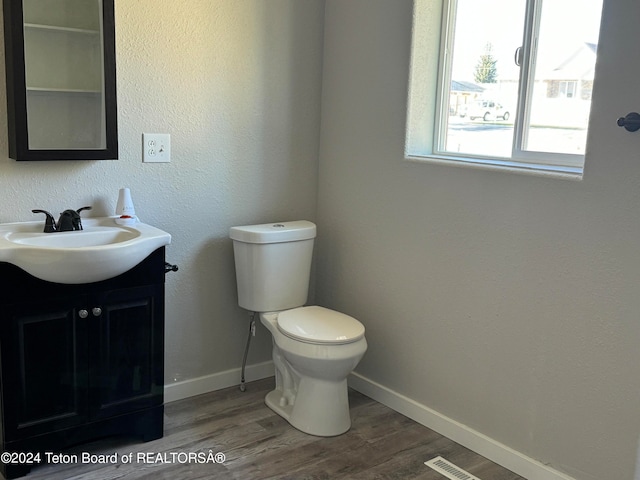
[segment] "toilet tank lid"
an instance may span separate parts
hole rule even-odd
[[[260,244],[271,243],[279,243],[311,239],[316,237],[316,227],[314,223],[304,220],[299,221],[294,221],[254,225],[231,227],[230,232],[230,238],[239,242]]]
[[[319,306],[306,306],[280,312],[277,320],[279,330],[285,335],[303,342],[319,344],[344,344],[354,342],[364,337],[365,330],[363,325],[356,319],[345,314]]]

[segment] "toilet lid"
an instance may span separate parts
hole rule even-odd
[[[284,334],[292,338],[306,343],[325,344],[342,344],[351,343],[363,338],[365,330],[363,325],[354,318],[336,311],[317,306],[307,306],[279,312],[277,321],[279,330]]]

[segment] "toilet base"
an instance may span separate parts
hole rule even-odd
[[[295,398],[291,404],[281,389],[277,388],[266,395],[265,402],[267,406],[290,423],[293,427],[307,434],[324,437],[341,435],[351,428],[349,409],[347,383],[346,379],[338,382],[330,382],[318,379],[311,379],[302,377],[299,383]]]

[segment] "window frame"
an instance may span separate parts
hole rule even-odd
[[[524,149],[530,126],[529,122],[533,92],[536,55],[535,44],[539,33],[542,10],[542,0],[526,0],[523,39],[520,48],[520,68],[517,109],[514,119],[513,139],[510,157],[502,157],[460,153],[448,151],[444,149],[448,126],[451,77],[451,53],[455,32],[457,0],[441,0],[440,43],[437,48],[438,58],[435,93],[434,118],[429,153],[417,153],[413,152],[409,120],[407,135],[407,158],[418,157],[448,162],[460,162],[529,170],[537,170],[574,176],[583,174],[585,154],[575,154],[544,152]],[[416,25],[414,24],[413,50],[416,50]],[[412,65],[416,53],[412,50]],[[410,110],[412,100],[410,94],[409,103]],[[415,5],[421,0],[415,0]],[[412,78],[416,74],[412,71]]]

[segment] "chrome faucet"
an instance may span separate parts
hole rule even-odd
[[[42,213],[46,216],[45,220],[44,233],[62,232],[67,231],[83,230],[81,221],[80,212],[84,210],[91,210],[92,206],[85,206],[76,211],[69,209],[63,211],[60,215],[58,222],[57,223],[52,214],[45,210],[37,209],[32,210],[33,213]]]

